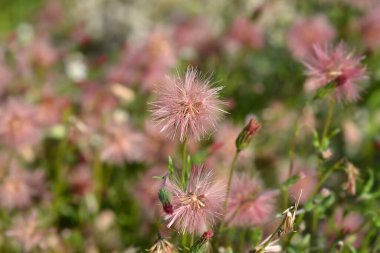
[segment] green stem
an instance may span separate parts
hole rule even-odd
[[[96,197],[97,195],[98,204],[100,205],[102,200],[103,184],[103,165],[100,159],[99,154],[97,154],[94,161],[94,168],[96,187]]]
[[[219,241],[220,235],[219,233],[224,229],[225,223],[225,218],[227,211],[228,199],[230,191],[232,181],[233,173],[235,169],[238,157],[240,152],[237,149],[236,151],[232,161],[229,174],[227,186],[226,195],[224,202],[223,213],[222,220],[219,227],[216,230],[216,234],[215,239],[216,237],[215,244],[216,246],[218,241]]]
[[[187,236],[184,232],[182,235],[181,241],[183,250],[182,252],[186,252],[187,242]]]
[[[329,102],[329,105],[327,118],[323,129],[322,136],[322,143],[324,143],[324,141],[328,133],[330,125],[331,125],[334,112],[334,110],[335,100],[331,98]]]
[[[265,239],[265,242],[260,248],[264,250],[265,253],[265,248],[269,245],[274,238],[275,236],[279,234],[285,222],[285,217],[275,231],[271,234],[269,238]],[[294,234],[296,233],[292,233],[290,234]]]
[[[236,166],[237,160],[238,157],[240,152],[238,151],[236,151],[232,161],[230,170],[228,180],[226,195],[224,203],[224,216],[226,213],[227,209],[228,199],[230,191],[232,180],[233,174]],[[223,219],[224,221],[224,218]]]
[[[182,144],[182,170],[181,183],[183,188],[185,188],[185,182],[186,166],[187,149],[187,137],[185,137],[184,142]]]
[[[313,234],[315,234],[317,229],[318,219],[319,221],[317,209],[315,208],[314,207],[312,214],[312,225],[311,230]]]
[[[295,151],[297,143],[297,137],[299,129],[299,126],[300,116],[298,116],[296,121],[296,125],[294,129],[294,131],[292,137],[291,143],[290,156],[290,163],[289,168],[288,177],[291,177],[293,173],[294,164],[295,156]],[[286,205],[287,207],[287,202]]]
[[[346,159],[342,158],[326,171],[320,179],[316,187],[313,192],[309,198],[308,202],[305,205],[305,206],[309,204],[313,200],[315,196],[319,191],[322,186],[327,179],[328,179],[332,172],[339,168],[339,167],[345,160]],[[305,211],[298,216],[295,223],[295,227],[297,227],[300,223],[304,217],[306,213],[306,211]],[[286,245],[289,246],[291,241],[294,234],[292,232],[289,237],[287,241]]]
[[[376,237],[375,241],[374,246],[371,253],[376,253],[378,248],[378,245],[380,245],[380,231],[378,231]]]

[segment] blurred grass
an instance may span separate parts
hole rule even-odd
[[[0,37],[3,37],[11,31],[16,28],[19,23],[26,21],[30,21],[35,14],[37,9],[41,6],[44,0],[0,0]]]

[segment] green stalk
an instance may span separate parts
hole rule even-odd
[[[225,218],[227,211],[228,199],[230,191],[232,180],[233,175],[236,165],[238,157],[240,152],[237,149],[236,151],[232,161],[229,174],[227,187],[225,200],[224,203],[222,220],[219,227],[217,229],[215,235],[216,233],[215,239],[216,237],[215,244],[216,245],[218,244],[216,244],[219,240],[220,236],[219,232],[223,231],[225,224]]]
[[[94,162],[94,166],[95,177],[96,187],[96,195],[98,202],[99,206],[102,200],[103,184],[103,164],[100,159],[99,154],[96,154],[96,156]]]
[[[316,187],[310,197],[308,201],[305,205],[306,205],[313,200],[315,196],[319,191],[319,190],[327,179],[328,179],[332,172],[338,169],[339,167],[345,160],[343,157],[342,159],[335,163],[334,166],[330,167],[323,175],[320,179]],[[305,211],[298,216],[295,223],[295,227],[297,227],[300,223],[304,217],[306,213],[306,211]],[[291,244],[290,243],[294,234],[293,232],[289,237],[286,244],[287,246]]]
[[[236,166],[237,160],[238,157],[240,152],[238,151],[236,151],[232,161],[230,170],[228,180],[226,195],[224,203],[224,216],[226,213],[227,208],[229,193],[230,193],[233,174]]]
[[[290,154],[290,163],[289,168],[288,177],[291,177],[293,173],[294,164],[295,156],[295,151],[297,143],[297,137],[299,129],[299,126],[300,116],[298,116],[296,121],[296,125],[294,129],[294,131],[292,135],[291,145]],[[288,203],[287,202],[285,206],[287,206]]]
[[[330,125],[331,125],[334,112],[335,99],[330,98],[329,103],[328,113],[326,121],[323,129],[322,136],[322,142],[323,142],[327,135],[329,130]]]
[[[185,188],[185,183],[186,185],[185,179],[186,169],[186,165],[187,149],[187,142],[188,140],[186,136],[182,145],[182,164],[181,181],[182,187]]]

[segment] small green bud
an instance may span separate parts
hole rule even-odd
[[[209,242],[213,236],[213,232],[210,230],[208,231],[203,233],[203,235],[194,243],[190,249],[190,253],[200,253],[207,252],[207,242]]]
[[[163,207],[163,210],[168,214],[172,214],[173,212],[173,207],[170,201],[170,194],[165,185],[166,181],[166,177],[162,180],[164,180],[163,184],[159,191],[158,196],[161,203]]]
[[[261,125],[257,120],[256,118],[252,118],[240,133],[237,138],[236,141],[236,146],[238,153],[246,148],[247,148],[251,141],[253,137],[257,134],[261,127]]]

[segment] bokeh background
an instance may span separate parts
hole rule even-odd
[[[226,102],[228,114],[213,133],[200,143],[190,143],[190,153],[195,164],[205,163],[223,175],[231,162],[235,138],[250,116],[256,116],[262,122],[262,129],[254,144],[241,156],[238,169],[260,177],[266,189],[275,189],[286,177],[289,164],[289,151],[297,117],[301,121],[296,150],[296,171],[304,174],[303,188],[315,184],[315,168],[318,158],[313,145],[313,129],[320,130],[328,109],[325,100],[305,105],[313,94],[306,80],[303,60],[311,51],[312,43],[345,43],[355,54],[365,56],[369,79],[362,85],[366,88],[359,102],[347,104],[337,104],[332,127],[340,129],[331,146],[334,159],[345,156],[361,170],[359,189],[363,189],[370,178],[378,186],[380,155],[380,2],[375,0],[246,0],[187,1],[183,0],[0,0],[0,11],[0,248],[2,252],[140,252],[150,247],[155,240],[157,231],[170,235],[164,228],[157,193],[161,182],[153,177],[165,175],[170,154],[178,168],[180,164],[179,143],[162,134],[150,120],[149,103],[154,97],[153,88],[163,82],[168,74],[184,73],[188,65],[194,66],[216,86],[224,86],[221,95]],[[376,196],[365,202],[355,201],[340,203],[341,194],[337,193],[335,207],[327,210],[326,222],[330,223],[346,209],[354,212],[356,225],[364,220],[376,223],[379,219]],[[343,173],[337,173],[326,184],[333,190],[340,189],[345,177]],[[368,237],[355,247],[365,249],[376,237],[376,226],[365,231]],[[247,247],[231,238],[231,244],[238,244],[241,250]],[[325,235],[329,233],[322,225],[320,233]],[[281,212],[281,199],[277,209]]]

